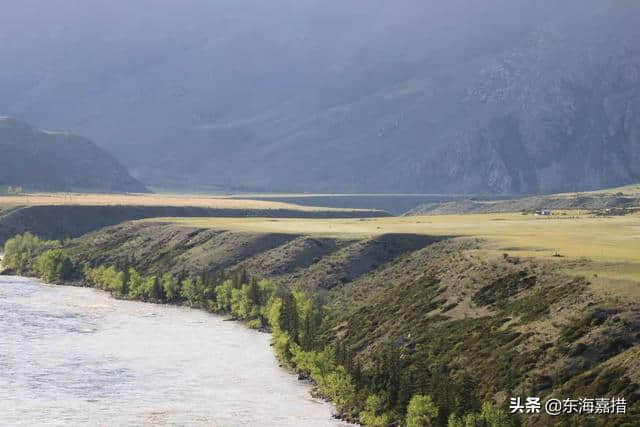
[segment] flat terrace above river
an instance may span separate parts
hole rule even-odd
[[[531,214],[511,213],[443,215],[355,219],[252,218],[156,218],[149,221],[172,223],[190,227],[215,229],[240,232],[283,233],[310,235],[339,238],[362,238],[387,234],[409,234],[439,236],[477,237],[487,242],[480,251],[498,254],[506,253],[510,255],[548,259],[552,261],[574,262],[573,267],[580,272],[636,281],[640,283],[640,213],[621,216],[603,217],[571,211],[558,211],[549,216],[536,216]]]

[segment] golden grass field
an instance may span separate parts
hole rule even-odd
[[[218,196],[171,194],[128,194],[124,195],[114,194],[87,194],[65,193],[38,193],[34,194],[28,194],[0,196],[0,206],[35,205],[78,205],[97,206],[120,205],[147,206],[157,206],[200,207],[224,209],[291,209],[303,211],[329,210],[340,211],[344,209],[304,206],[288,203],[260,200],[240,199]],[[347,209],[351,212],[355,209]]]
[[[577,261],[572,268],[579,274],[597,274],[601,276],[640,281],[640,214],[610,217],[578,216],[571,212],[559,212],[551,218],[517,213],[445,215],[379,218],[371,219],[276,219],[254,218],[165,218],[148,220],[176,223],[189,226],[246,232],[274,232],[341,237],[345,238],[371,236],[390,233],[406,233],[442,236],[465,236],[485,239],[488,243],[483,251],[496,254],[507,253],[511,255],[541,258],[550,260]],[[553,257],[557,253],[562,257]]]
[[[599,279],[631,280],[640,282],[640,214],[609,217],[598,217],[570,211],[554,211],[554,216],[548,217],[506,213],[416,216],[364,219],[300,219],[236,218],[164,218],[147,220],[169,222],[199,227],[251,232],[275,232],[331,236],[342,238],[370,236],[391,233],[404,233],[440,236],[465,236],[485,239],[488,243],[482,251],[492,254],[508,253],[512,255],[534,257],[556,261],[575,261],[571,270],[577,274],[592,275],[597,274]],[[218,196],[173,194],[129,194],[125,195],[93,194],[40,193],[8,196],[0,196],[0,207],[23,205],[91,205],[184,206],[230,209],[290,209],[304,211],[343,209],[312,207],[280,202],[234,198],[228,195]],[[598,191],[609,193],[640,194],[640,185]],[[553,258],[554,253],[561,254],[562,258]],[[576,193],[566,193],[570,197]]]
[[[562,255],[574,257],[589,257],[616,261],[640,260],[640,214],[614,217],[568,216],[541,217],[516,213],[494,213],[490,214],[472,214],[396,217],[368,219],[295,219],[291,218],[277,219],[255,218],[172,218],[152,219],[192,226],[238,231],[295,233],[343,237],[368,236],[391,233],[406,233],[431,235],[470,236],[493,239],[501,250],[505,249],[525,255],[538,255],[542,252],[550,255],[556,250]]]

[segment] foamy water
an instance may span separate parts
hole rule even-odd
[[[91,289],[43,285],[33,280],[16,277],[0,277],[0,425],[74,425],[279,426],[342,426],[347,425],[331,418],[332,406],[309,397],[308,387],[278,366],[269,343],[270,336],[247,329],[241,325],[200,311],[184,308],[115,300],[102,292]]]

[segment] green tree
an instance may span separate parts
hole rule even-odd
[[[226,280],[220,285],[216,287],[216,304],[217,310],[223,312],[227,312],[231,311],[233,284],[232,280]]]
[[[457,383],[456,386],[456,399],[455,397],[456,412],[460,414],[472,413],[481,410],[481,401],[477,398],[478,394],[478,382],[469,372],[465,372]]]
[[[111,291],[115,296],[119,298],[123,298],[127,297],[128,293],[128,283],[125,273],[117,270],[114,266],[112,266],[104,270],[105,276],[104,280],[106,285],[105,288]]]
[[[293,355],[292,347],[295,347],[295,344],[287,332],[280,331],[278,332],[274,332],[272,342],[273,340],[274,349],[279,359],[286,364],[289,365]]]
[[[167,302],[175,302],[179,300],[180,296],[180,281],[174,276],[169,273],[165,273],[162,277],[161,284],[162,282],[162,288]]]
[[[161,299],[160,288],[159,282],[156,276],[151,276],[143,279],[141,296],[144,301],[157,301]]]
[[[275,335],[283,331],[280,328],[280,319],[282,308],[282,299],[278,297],[274,297],[270,302],[266,310],[268,315],[268,321]]]
[[[321,389],[327,389],[327,385],[329,374],[335,371],[337,366],[335,348],[332,346],[326,346],[322,352],[314,352],[315,356],[313,359],[313,363],[311,371],[313,379],[317,382]]]
[[[258,286],[260,291],[260,300],[259,305],[265,307],[267,306],[272,298],[276,291],[276,285],[269,280],[263,279],[258,282]]]
[[[128,273],[129,277],[128,284],[128,294],[131,299],[137,299],[135,300],[143,299],[144,295],[144,280],[142,276],[133,268],[129,268]]]
[[[297,289],[292,292],[294,298],[297,311],[297,316],[298,340],[301,346],[305,350],[309,350],[315,348],[315,341],[322,322],[322,311],[317,301],[313,298],[309,297],[307,293],[301,290]]]
[[[17,274],[23,274],[29,269],[29,265],[36,255],[38,253],[48,248],[52,248],[59,245],[59,242],[53,241],[44,241],[28,232],[22,235],[17,235],[6,242],[4,246],[4,256],[2,264],[7,268],[13,269]]]
[[[448,421],[448,427],[509,427],[514,425],[514,422],[508,416],[505,411],[494,405],[490,402],[484,402],[480,413],[475,412],[467,413],[463,417],[459,417],[454,414],[450,414]]]
[[[505,411],[489,402],[484,401],[480,415],[483,421],[490,427],[508,427],[512,425],[512,423],[509,417]]]
[[[356,399],[356,389],[352,377],[348,374],[343,366],[338,366],[327,376],[326,387],[326,393],[331,399],[338,411],[343,413],[345,412],[354,406]]]
[[[269,316],[271,307],[274,303],[276,299],[275,297],[276,287],[274,283],[268,280],[262,280],[258,282],[260,300],[258,312],[260,320],[262,326],[266,326],[269,322]]]
[[[412,397],[407,408],[406,423],[408,427],[429,427],[434,426],[438,415],[438,409],[434,403],[430,395],[423,395],[417,394]]]
[[[383,405],[383,401],[380,395],[376,394],[372,394],[367,397],[365,404],[365,408],[360,415],[360,421],[364,426],[380,427],[384,427],[389,425],[391,421],[390,415],[384,411]]]
[[[182,282],[181,295],[187,301],[189,306],[194,307],[206,307],[206,287],[202,277],[198,277],[194,279],[191,278],[187,279]]]
[[[232,275],[232,283],[234,288],[240,288],[244,285],[249,283],[250,279],[246,269],[245,270],[244,268],[240,270],[235,272],[236,273]]]
[[[67,255],[60,249],[56,249],[54,250],[48,250],[37,257],[35,263],[35,269],[39,276],[46,282],[53,283],[70,279],[73,271],[73,264]]]
[[[231,307],[231,311],[233,315],[240,319],[245,319],[248,317],[250,310],[250,303],[247,294],[244,290],[246,289],[247,285],[245,285],[241,288],[236,288],[232,289]]]
[[[291,293],[286,293],[282,298],[282,305],[280,310],[280,314],[278,322],[280,330],[288,332],[294,342],[298,343],[298,315],[296,301],[294,295]]]
[[[447,426],[450,427],[465,427],[463,419],[462,419],[455,414],[453,413],[449,416]]]
[[[187,301],[190,306],[193,306],[193,301],[197,300],[196,287],[194,280],[190,278],[186,278],[188,279],[183,280],[181,286],[181,297]]]
[[[246,291],[247,298],[249,302],[252,306],[257,306],[261,305],[261,290],[256,279],[252,279],[248,285],[246,285]]]

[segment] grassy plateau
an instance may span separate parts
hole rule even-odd
[[[485,238],[492,242],[486,250],[501,252],[507,251],[515,255],[539,257],[551,257],[557,253],[560,257],[589,258],[602,262],[640,263],[640,214],[611,217],[601,217],[585,214],[578,216],[578,212],[564,211],[549,217],[525,215],[517,213],[445,215],[359,219],[305,219],[291,218],[275,219],[253,218],[162,218],[150,220],[178,224],[193,227],[252,232],[305,234],[332,237],[363,237],[394,233],[415,234],[437,236],[463,236]]]

